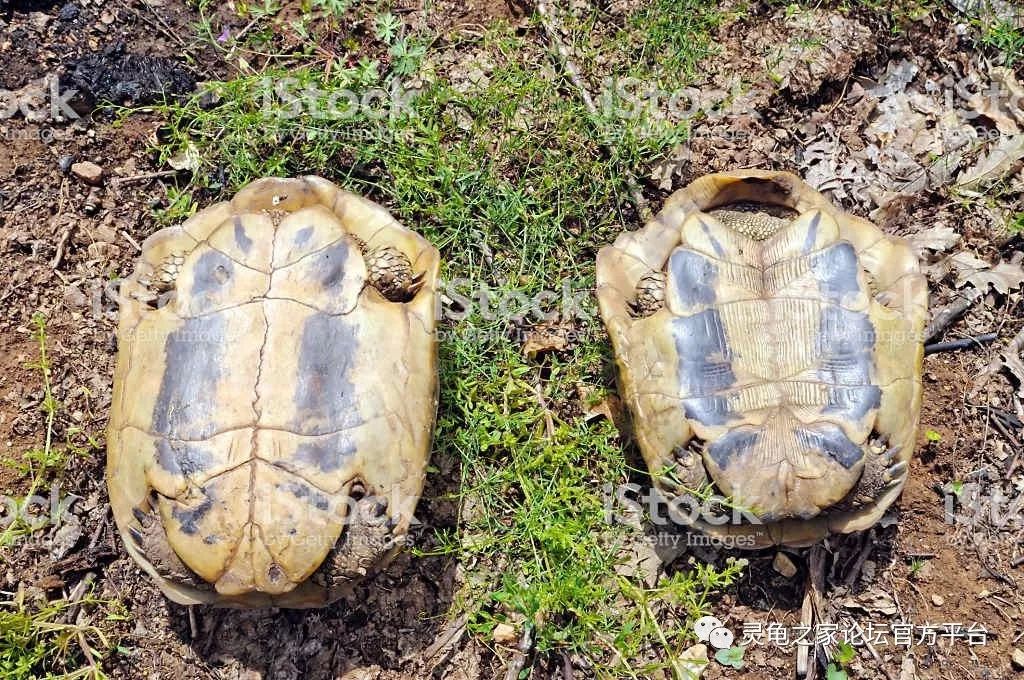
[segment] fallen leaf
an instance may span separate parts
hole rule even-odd
[[[961,172],[956,183],[958,187],[985,187],[998,181],[1018,169],[1022,158],[1024,158],[1024,134],[1001,136],[993,149],[981,155],[975,164]]]
[[[855,597],[850,597],[842,601],[842,606],[848,609],[859,610],[873,614],[880,614],[886,616],[893,616],[898,613],[898,609],[892,597],[887,593],[880,591],[870,591]]]
[[[945,252],[955,245],[961,240],[961,236],[951,227],[944,225],[937,225],[912,235],[907,238],[911,247],[919,257],[924,257],[928,251],[939,252]]]
[[[999,293],[1005,295],[1011,290],[1020,287],[1024,281],[1024,269],[1019,265],[1006,262],[1001,262],[991,269],[978,271],[966,277],[966,281],[980,290],[987,290],[987,286],[991,285]]]

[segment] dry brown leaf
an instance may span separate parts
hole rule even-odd
[[[985,187],[998,181],[1019,169],[1021,161],[1024,156],[1024,135],[1010,135],[1001,137],[994,147],[982,155],[975,164],[961,172],[957,179],[956,186],[965,187]]]
[[[919,258],[926,256],[928,251],[939,253],[946,251],[955,245],[961,240],[961,236],[953,228],[943,225],[937,225],[912,235],[906,238]]]
[[[893,598],[887,593],[880,591],[870,591],[861,594],[855,597],[849,597],[842,601],[842,606],[847,609],[860,610],[872,614],[880,614],[886,616],[892,616],[898,614],[898,608]]]
[[[999,293],[1005,295],[1011,290],[1020,287],[1024,281],[1024,269],[1019,265],[1006,262],[1000,262],[993,269],[979,271],[965,278],[967,282],[981,290],[986,290],[989,284]]]

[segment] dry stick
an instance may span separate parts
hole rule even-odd
[[[149,180],[167,177],[171,177],[176,175],[182,171],[176,170],[165,170],[122,177],[118,177],[111,179],[111,184],[120,186],[121,185],[147,181]]]
[[[553,16],[545,0],[538,0],[536,7],[545,31],[548,35],[560,58],[562,68],[577,91],[593,121],[595,125],[600,126],[597,108],[591,95],[586,85],[583,81],[580,70],[576,65],[572,58],[568,48],[561,39],[554,22]],[[646,222],[652,217],[652,213],[646,200],[636,180],[628,170],[624,170],[624,176],[628,191],[642,221]],[[603,146],[614,156],[614,150],[607,145]]]
[[[521,639],[510,663],[506,671],[505,680],[518,680],[519,675],[524,665],[528,654],[533,644],[533,627],[530,625],[526,625]]]
[[[892,676],[889,672],[880,656],[866,635],[862,628],[856,620],[850,619],[858,632],[865,641],[865,645],[869,652],[875,660],[879,668],[888,680],[893,680]]]
[[[955,301],[937,310],[925,330],[925,343],[930,342],[941,334],[956,320],[962,315],[982,297],[983,291],[977,288],[972,287],[959,293]]]
[[[934,343],[925,345],[924,350],[925,355],[929,355],[942,352],[975,348],[994,341],[998,338],[998,333],[986,333],[986,334],[964,338],[957,340]]]

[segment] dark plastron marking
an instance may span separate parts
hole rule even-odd
[[[818,282],[820,291],[827,301],[840,305],[846,302],[847,297],[854,297],[861,292],[859,277],[860,266],[855,249],[850,243],[842,242],[829,247],[811,257],[810,266]]]
[[[319,510],[324,511],[328,510],[329,506],[329,500],[326,495],[312,488],[307,484],[300,482],[286,482],[277,486],[282,487],[287,491],[297,498],[306,502]]]
[[[337,471],[350,459],[355,452],[355,446],[350,437],[347,433],[338,433],[328,438],[317,442],[305,442],[297,447],[294,454],[294,460],[299,463],[308,464],[325,473]]]
[[[162,439],[157,442],[157,450],[158,454],[157,461],[160,467],[171,474],[189,476],[202,472],[210,467],[212,460],[210,452],[203,447],[192,442],[178,441],[170,441]]]
[[[761,432],[746,430],[732,430],[707,446],[706,453],[720,469],[725,470],[733,460],[741,457],[757,444]]]
[[[236,243],[243,253],[249,253],[253,244],[253,242],[246,232],[240,217],[236,216],[234,219],[234,238]]]
[[[690,306],[709,305],[713,303],[716,297],[714,285],[718,277],[718,269],[709,258],[691,250],[685,249],[677,249],[672,255],[669,262],[669,270],[676,289],[676,296],[683,305]]]
[[[224,291],[230,289],[233,280],[235,263],[230,257],[218,251],[212,250],[200,256],[195,263],[192,286],[189,292],[192,299],[191,307],[193,314],[199,314],[214,307],[219,299],[224,298]]]
[[[711,243],[716,255],[720,258],[725,258],[725,252],[721,244],[715,236],[711,233],[709,225],[702,220],[700,220],[700,224],[704,233]]]
[[[731,365],[732,357],[721,318],[717,310],[709,309],[697,314],[674,319],[672,327],[679,361],[678,378],[685,416],[708,426],[725,424],[733,415],[726,397],[721,394],[735,384],[735,377]]]
[[[217,411],[217,387],[222,375],[222,366],[225,349],[225,325],[222,313],[208,316],[185,319],[182,327],[167,337],[164,350],[164,373],[153,411],[153,427],[155,434],[178,440],[204,440],[219,429],[212,415]]]
[[[801,250],[805,255],[811,252],[817,240],[820,223],[821,215],[820,211],[815,213],[808,228],[808,230]]]
[[[349,245],[344,241],[340,241],[314,254],[306,265],[313,277],[323,290],[330,290],[344,284],[345,274],[345,267],[349,253]]]
[[[294,433],[304,435],[335,435],[326,442],[309,442],[299,446],[300,451],[322,470],[337,469],[343,457],[350,454],[354,447],[346,430],[362,423],[358,409],[358,396],[350,378],[358,349],[356,327],[347,317],[317,313],[309,317],[304,324],[299,345],[298,368],[293,399],[295,414],[289,426]]]
[[[298,248],[303,247],[308,243],[314,232],[314,226],[307,226],[296,232],[293,237],[293,245]]]
[[[831,423],[820,423],[811,427],[805,428],[796,428],[795,433],[798,444],[803,450],[823,453],[836,461],[848,470],[864,457],[864,452],[862,448],[850,440],[839,426]]]
[[[872,383],[872,372],[875,331],[869,317],[864,313],[850,311],[837,306],[827,306],[822,310],[817,349],[820,365],[817,372],[822,382],[830,385],[823,411],[856,422],[862,420],[868,412],[880,406],[881,389]]]
[[[187,535],[195,535],[199,530],[199,525],[212,508],[213,504],[213,500],[210,495],[206,495],[197,507],[191,508],[184,508],[176,506],[172,508],[172,515],[175,520],[179,522],[182,532]]]

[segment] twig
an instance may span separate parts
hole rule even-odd
[[[856,620],[851,619],[851,621],[861,637],[865,642],[865,646],[878,665],[879,669],[888,680],[893,680],[892,676],[889,672],[880,656],[859,624]]]
[[[950,351],[954,351],[974,348],[975,346],[980,347],[997,339],[998,333],[986,333],[986,334],[964,338],[958,340],[939,342],[925,345],[924,350],[925,355],[929,355],[942,352]]]
[[[964,291],[960,292],[953,302],[935,311],[931,321],[925,329],[925,343],[930,342],[940,335],[956,320],[962,315],[982,297],[983,291],[977,288],[972,287]]]
[[[532,389],[544,413],[546,433],[547,439],[552,439],[555,434],[555,427],[551,411],[541,389],[540,385],[531,385]]]
[[[176,170],[165,170],[128,176],[111,178],[110,183],[113,185],[120,185],[136,183],[166,177],[171,177],[176,175],[182,171]]]
[[[569,50],[560,37],[551,12],[546,0],[538,0],[536,7],[537,11],[540,16],[543,27],[559,56],[563,70],[577,91],[585,106],[595,126],[600,126],[600,120],[595,102],[582,78],[580,70],[573,60]],[[634,177],[628,171],[624,171],[624,179],[632,201],[642,221],[646,222],[652,217],[652,213],[646,200]],[[614,151],[605,144],[604,145],[614,156]]]
[[[464,634],[469,615],[464,613],[448,626],[423,653],[422,658],[429,660],[433,659],[436,655],[445,648],[458,642]]]
[[[572,661],[569,655],[563,652],[561,656],[562,658],[562,674],[563,680],[574,680],[575,675]]]
[[[518,680],[520,674],[533,644],[533,626],[525,624],[523,634],[505,674],[505,680]]]
[[[95,574],[91,571],[86,573],[82,579],[75,585],[68,599],[70,605],[67,611],[62,616],[64,623],[71,623],[75,620],[80,609],[80,601],[95,580]]]

